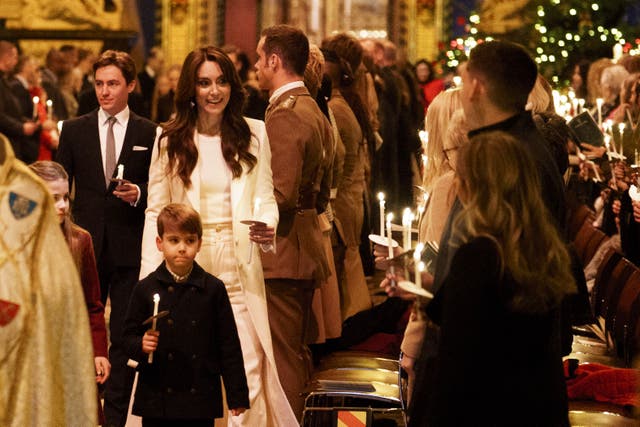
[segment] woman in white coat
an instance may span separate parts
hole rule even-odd
[[[159,212],[167,203],[185,203],[197,210],[202,218],[204,231],[202,248],[196,259],[203,268],[224,282],[231,301],[241,342],[250,395],[250,409],[239,417],[229,417],[229,425],[256,426],[296,426],[297,422],[279,382],[273,354],[267,311],[262,265],[259,250],[274,250],[275,228],[278,222],[278,211],[273,192],[270,148],[263,122],[242,117],[241,112],[245,96],[239,78],[229,57],[218,48],[206,47],[191,52],[184,61],[176,93],[176,117],[168,122],[154,149],[149,176],[148,198],[143,239],[141,277],[155,270],[162,261],[162,254],[155,249],[156,221]],[[256,220],[262,223],[250,226],[243,224],[242,220]]]

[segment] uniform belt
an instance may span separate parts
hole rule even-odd
[[[296,208],[299,210],[315,209],[316,207],[316,194],[313,194],[309,195],[300,195],[298,201]]]
[[[219,232],[223,230],[232,229],[232,222],[222,222],[220,223],[207,223],[203,224],[203,229],[211,229],[217,231],[215,232]]]

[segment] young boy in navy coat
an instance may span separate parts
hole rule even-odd
[[[228,405],[232,416],[240,415],[249,405],[248,391],[241,348],[232,309],[223,283],[200,267],[194,260],[201,246],[202,226],[198,213],[190,207],[180,204],[169,204],[162,210],[157,219],[158,235],[156,241],[158,249],[164,254],[165,262],[135,286],[128,309],[124,332],[125,348],[131,358],[139,362],[139,376],[132,413],[141,416],[143,427],[170,426],[212,426],[214,418],[222,417],[221,375],[224,381]],[[159,312],[168,310],[169,314],[157,320],[156,331],[142,323],[154,313],[154,293],[159,295]],[[151,352],[154,360],[148,362]]]

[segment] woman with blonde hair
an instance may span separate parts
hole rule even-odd
[[[460,149],[456,180],[457,194],[464,208],[454,220],[452,243],[457,249],[449,273],[440,289],[426,308],[428,317],[441,328],[435,360],[422,371],[426,374],[417,381],[410,411],[410,426],[475,425],[512,425],[515,419],[522,425],[543,425],[568,426],[568,407],[559,336],[559,309],[564,296],[575,292],[568,254],[542,198],[539,180],[530,155],[521,143],[503,132],[487,132],[476,136]]]

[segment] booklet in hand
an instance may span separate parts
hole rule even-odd
[[[574,131],[580,143],[587,143],[596,146],[604,146],[604,137],[596,122],[588,111],[585,111],[576,116],[568,122],[568,126]]]

